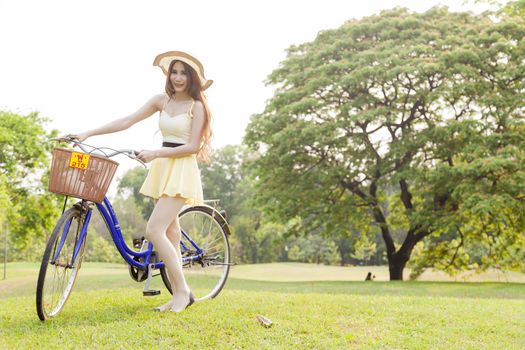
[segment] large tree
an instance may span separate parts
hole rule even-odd
[[[36,113],[21,115],[7,111],[0,111],[0,223],[6,220],[10,236],[9,243],[9,260],[35,260],[42,256],[46,236],[52,229],[58,217],[59,209],[58,196],[47,192],[47,184],[50,155],[50,151],[53,145],[48,139],[56,134],[56,130],[49,132],[45,130],[46,119],[41,117]],[[5,226],[1,225],[2,233]]]
[[[314,41],[289,48],[288,56],[268,78],[268,83],[276,87],[275,93],[263,112],[252,117],[245,139],[249,146],[262,152],[262,156],[252,163],[252,169],[258,180],[258,200],[273,217],[285,221],[299,215],[305,225],[324,227],[329,233],[340,234],[341,229],[352,230],[367,223],[379,230],[385,243],[391,279],[399,280],[416,244],[420,243],[428,263],[443,269],[459,268],[472,263],[468,248],[478,244],[485,265],[514,260],[508,256],[524,254],[523,224],[525,220],[525,131],[523,122],[525,94],[525,23],[522,17],[511,16],[493,20],[489,14],[452,13],[442,6],[423,13],[412,13],[405,9],[388,10],[374,16],[349,21],[337,29],[320,32]]]

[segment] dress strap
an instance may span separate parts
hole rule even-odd
[[[164,101],[162,108],[161,112],[162,111],[165,111],[165,108],[170,99],[170,97],[166,94],[165,93],[166,99]]]
[[[188,111],[188,115],[189,115],[192,120],[193,118],[193,108],[195,104],[195,100],[193,99],[192,98],[192,103]]]

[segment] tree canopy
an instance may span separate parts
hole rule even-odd
[[[44,128],[46,120],[35,113],[31,113],[25,116],[6,111],[0,111],[0,223],[8,221],[10,236],[10,251],[13,259],[22,260],[32,260],[43,253],[42,249],[34,249],[35,246],[42,247],[45,242],[44,236],[53,228],[59,208],[56,196],[43,190],[47,185],[50,151],[53,145],[49,142],[49,138],[56,135],[55,131],[47,132]]]
[[[302,219],[304,227],[324,227],[326,233],[339,235],[357,228],[362,232],[380,232],[386,247],[391,279],[402,279],[404,269],[416,244],[422,245],[418,257],[424,266],[435,266],[449,271],[467,266],[488,266],[507,261],[511,266],[524,252],[523,226],[525,218],[525,132],[523,123],[525,108],[525,23],[522,17],[510,16],[493,20],[489,14],[452,13],[442,6],[423,13],[414,13],[399,8],[358,20],[352,20],[337,29],[320,32],[315,41],[289,47],[287,59],[268,77],[268,83],[276,87],[275,93],[263,112],[253,116],[247,128],[245,143],[263,154],[251,164],[257,180],[257,200],[275,218],[285,221],[297,216]]]

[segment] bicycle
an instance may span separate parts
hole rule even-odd
[[[62,188],[52,190],[50,180],[50,191],[66,195],[63,211],[48,241],[42,260],[36,289],[36,305],[38,317],[43,321],[56,316],[64,307],[71,293],[81,267],[85,249],[87,232],[94,206],[96,206],[104,221],[121,256],[128,265],[131,278],[138,282],[146,282],[143,292],[144,296],[158,295],[161,291],[149,289],[152,277],[160,275],[167,290],[172,294],[171,285],[164,264],[158,257],[153,248],[153,244],[142,237],[133,240],[133,249],[126,245],[117,217],[109,200],[105,194],[116,168],[112,157],[121,154],[138,161],[144,165],[136,156],[136,152],[132,150],[116,150],[106,147],[95,147],[79,142],[70,136],[52,140],[68,142],[78,146],[84,153],[55,148],[52,166],[52,178],[62,177]],[[231,265],[229,239],[230,231],[225,214],[206,204],[186,207],[181,211],[179,218],[182,234],[180,243],[184,275],[194,295],[196,302],[216,297],[225,285]],[[57,153],[56,158],[62,157],[62,169],[53,171],[54,167],[60,167],[55,164],[55,152],[61,152],[70,157],[68,166],[64,155]],[[68,195],[81,199],[65,211]],[[95,166],[90,173],[89,157]],[[92,182],[98,176],[104,178],[97,183]],[[104,174],[90,174],[100,172],[100,168]],[[153,270],[161,271],[154,275]],[[101,166],[96,162],[105,162]],[[104,150],[112,151],[109,155]],[[98,197],[94,198],[93,191]]]

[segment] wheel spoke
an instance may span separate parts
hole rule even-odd
[[[219,237],[216,238],[216,239],[209,243],[206,243],[205,250],[205,251],[209,251],[210,250],[210,246],[216,242],[222,239],[223,238],[219,236]]]

